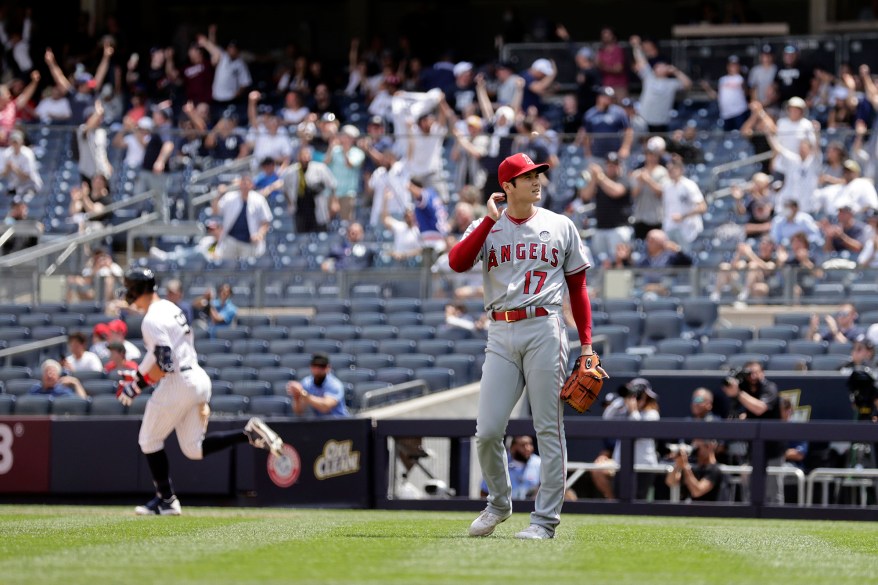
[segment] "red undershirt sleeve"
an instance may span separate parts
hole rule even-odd
[[[582,270],[573,274],[565,275],[570,298],[571,310],[578,332],[581,344],[591,344],[592,326],[591,308],[586,283],[586,270]]]
[[[454,245],[449,254],[449,265],[451,269],[458,273],[467,271],[473,267],[480,250],[486,240],[490,230],[496,223],[494,219],[486,216],[476,228],[467,236]]]

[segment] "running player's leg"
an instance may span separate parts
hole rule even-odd
[[[480,389],[476,436],[477,450],[482,473],[488,488],[488,511],[503,516],[508,515],[511,509],[511,492],[506,451],[504,443],[504,438],[510,415],[523,390],[523,377],[518,365],[514,361],[512,344],[498,342],[499,331],[492,331],[489,336]],[[510,328],[511,324],[492,324],[491,328]]]
[[[138,442],[142,451],[146,456],[156,489],[157,495],[164,499],[169,499],[174,495],[169,475],[169,462],[163,445],[166,439],[174,429],[182,415],[177,403],[169,399],[170,390],[161,383],[147,403],[139,433]]]
[[[567,332],[558,313],[545,318],[530,319],[521,323],[527,323],[519,334],[529,342],[522,358],[522,362],[541,459],[541,482],[536,498],[535,509],[531,516],[531,524],[543,526],[552,534],[559,522],[566,480],[566,446],[563,417],[563,404],[559,397],[562,382],[566,375],[568,356],[568,345]]]

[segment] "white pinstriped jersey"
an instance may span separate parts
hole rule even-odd
[[[146,313],[142,322],[141,329],[146,350],[144,358],[139,367],[140,373],[147,373],[156,362],[155,347],[169,347],[171,351],[170,373],[178,373],[183,368],[198,368],[197,355],[194,345],[194,336],[185,314],[178,306],[167,300],[162,299],[151,304]]]
[[[483,261],[483,281],[485,308],[489,311],[503,311],[532,306],[561,305],[565,287],[565,275],[574,274],[590,267],[579,233],[572,221],[567,217],[542,208],[536,208],[535,215],[520,223],[510,220],[505,210],[490,232],[477,258]],[[463,237],[468,236],[483,219],[478,219],[469,226]]]

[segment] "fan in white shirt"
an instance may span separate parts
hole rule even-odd
[[[68,348],[71,353],[64,360],[62,364],[66,369],[72,373],[87,371],[103,371],[103,365],[99,357],[94,353],[86,349],[87,345],[86,335],[80,332],[75,332],[68,335]]]

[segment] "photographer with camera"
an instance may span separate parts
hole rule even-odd
[[[860,364],[854,366],[846,383],[849,393],[851,404],[855,412],[856,420],[878,422],[878,379],[874,370],[866,364]]]
[[[686,489],[681,494],[681,501],[717,501],[720,492],[722,481],[722,474],[717,463],[716,456],[717,442],[714,440],[696,439],[692,441],[692,453],[696,463],[691,464],[690,451],[683,445],[675,450],[674,461],[674,469],[666,475],[665,482],[668,487],[680,486]]]
[[[730,403],[729,418],[743,420],[750,418],[766,420],[781,420],[779,392],[776,384],[766,379],[762,365],[757,361],[747,362],[742,370],[733,372],[724,380],[722,388]],[[775,441],[765,441],[766,466],[780,466],[783,461],[783,444]],[[766,503],[779,503],[783,501],[783,484],[779,477],[769,477],[766,483]],[[730,463],[745,464],[746,453],[739,453],[740,461],[730,461]],[[731,444],[730,455],[735,455]]]
[[[653,390],[649,381],[644,378],[634,378],[618,390],[619,399],[623,401],[625,411],[608,418],[632,420],[660,420],[658,396]],[[634,445],[634,465],[644,464],[657,465],[658,459],[654,439],[637,439]],[[615,469],[594,469],[590,474],[595,487],[605,499],[614,499],[614,492],[612,483],[615,475]],[[604,452],[595,459],[596,464],[615,462],[618,466],[620,460],[621,442],[616,440],[611,458]],[[636,499],[645,499],[652,484],[652,474],[645,477],[638,476]],[[608,405],[607,410],[612,410]]]
[[[844,374],[851,374],[856,367],[875,367],[875,344],[865,334],[861,334],[853,340],[850,357],[851,360],[840,366],[839,371]]]

